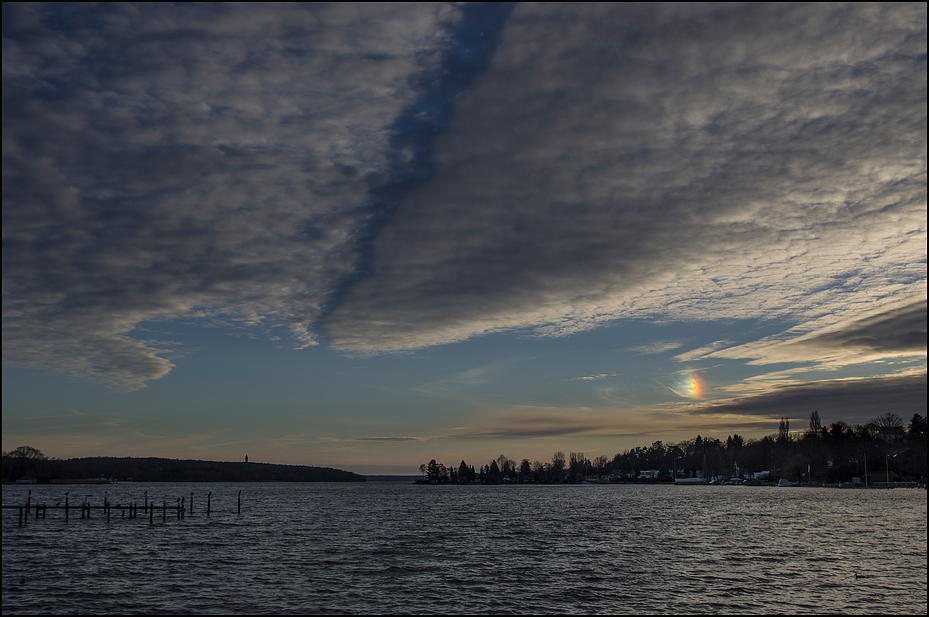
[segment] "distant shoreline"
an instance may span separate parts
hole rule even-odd
[[[122,457],[91,457],[57,460],[53,459],[33,460],[21,469],[14,469],[15,459],[8,460],[4,457],[3,484],[98,484],[119,482],[366,482],[365,476],[353,472],[326,467],[286,465],[252,462],[227,462],[173,459],[149,457],[144,458]]]

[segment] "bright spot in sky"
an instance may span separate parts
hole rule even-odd
[[[670,389],[681,397],[695,399],[702,398],[706,393],[707,388],[705,383],[698,373],[694,372],[688,372],[681,375],[681,380]]]

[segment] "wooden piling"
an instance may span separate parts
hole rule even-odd
[[[140,516],[140,503],[131,501],[126,504],[113,504],[105,494],[102,505],[93,505],[93,495],[85,495],[75,508],[80,508],[80,519],[91,519],[94,510],[100,510],[108,524],[112,522],[114,507],[119,513],[119,518],[127,518],[134,519]],[[14,509],[18,511],[18,526],[23,526],[29,524],[29,518],[44,519],[48,518],[48,509],[57,510],[64,510],[65,522],[70,522],[70,493],[66,492],[64,501],[51,506],[41,501],[32,502],[30,493],[27,500],[19,505],[2,506],[3,510]],[[182,495],[176,499],[176,504],[170,508],[174,510],[175,518],[179,520],[186,518],[188,511],[193,512],[192,506],[194,493],[190,492],[190,506],[186,495]],[[149,502],[146,495],[145,504],[142,509],[143,513],[148,510],[150,524],[154,522],[154,513],[157,506],[154,499]],[[206,513],[209,517],[212,512],[212,491],[208,491]],[[168,506],[166,498],[161,505],[162,513],[162,520],[166,523]],[[240,489],[237,496],[237,513],[241,514],[242,498]]]

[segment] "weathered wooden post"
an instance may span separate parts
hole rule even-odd
[[[23,506],[19,506],[19,515],[18,526],[22,528],[24,516],[24,510]]]
[[[193,513],[193,497],[194,493],[192,491],[190,495],[190,500],[189,511],[192,515]]]
[[[207,515],[208,517],[210,516],[211,508],[211,490],[210,492],[209,490],[208,495]]]
[[[166,510],[167,512],[166,500],[163,500],[163,522],[166,522]]]
[[[239,490],[238,493],[238,514],[241,514],[241,490]]]
[[[66,522],[68,522],[69,518],[69,492],[66,492],[65,511],[66,518]]]

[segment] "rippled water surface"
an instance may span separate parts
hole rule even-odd
[[[193,494],[193,513],[183,518],[105,518],[96,512],[89,521],[73,511],[67,523],[62,511],[48,510],[47,517],[18,526],[17,511],[4,510],[2,528],[2,613],[302,613],[490,613],[832,613],[927,613],[927,508],[925,489],[859,490],[751,487],[582,485],[560,486],[423,486],[393,483],[341,484],[121,484],[117,485],[3,486],[3,505],[23,504],[30,489],[32,502],[64,502],[66,490],[73,505],[86,497],[99,506],[106,491],[112,504],[143,500],[144,491],[159,504]],[[211,516],[205,514],[207,492],[212,491]]]

